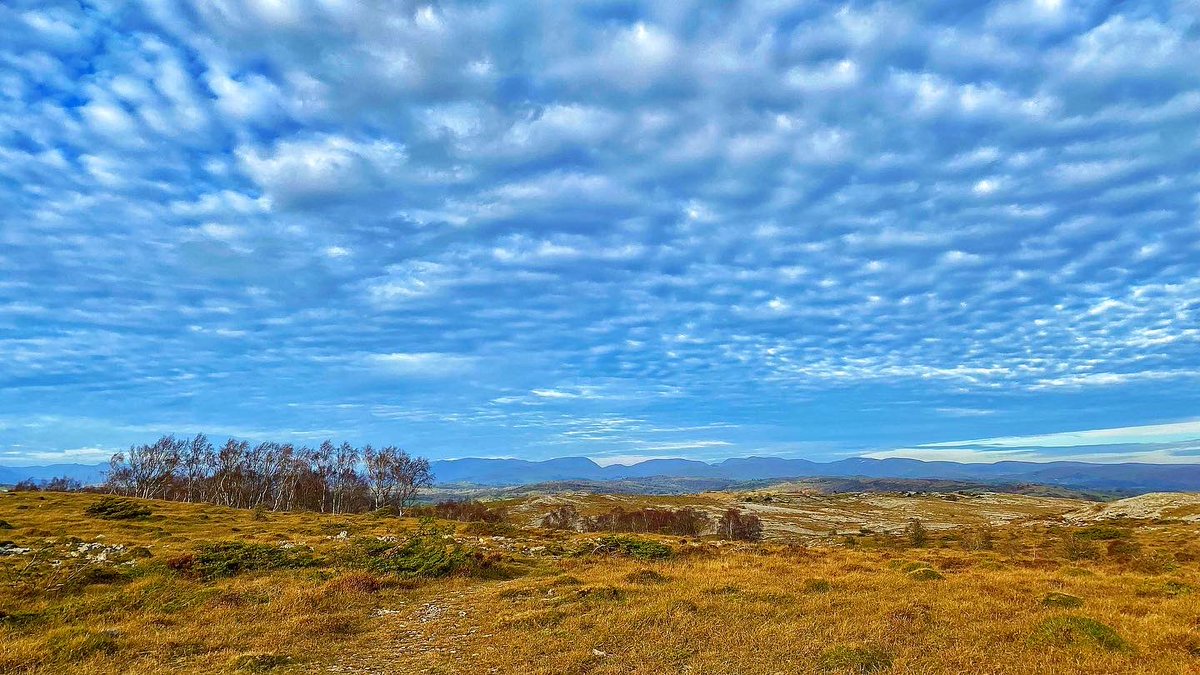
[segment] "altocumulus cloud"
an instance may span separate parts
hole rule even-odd
[[[1200,369],[1200,69],[1196,1],[1124,3],[1022,0],[947,7],[944,3],[193,2],[143,2],[9,2],[0,6],[0,435],[7,458],[43,458],[76,447],[96,454],[142,438],[141,430],[259,431],[303,442],[327,432],[365,442],[399,442],[430,457],[477,455],[710,458],[753,453],[830,457],[867,452],[995,458],[1015,446],[951,441],[1190,421],[1196,415]],[[1190,439],[1105,445],[1106,457],[1191,458]],[[1064,456],[1063,445],[1029,442],[1023,457]],[[1086,434],[1067,444],[1094,447]]]

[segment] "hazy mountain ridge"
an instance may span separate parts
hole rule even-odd
[[[724,479],[738,481],[812,477],[862,478],[898,478],[1033,483],[1099,490],[1142,491],[1200,491],[1200,465],[1164,465],[1137,463],[1099,464],[1080,462],[1027,462],[1009,461],[990,464],[976,464],[896,458],[878,459],[857,457],[825,463],[808,460],[765,457],[742,457],[711,464],[695,460],[677,459],[655,459],[634,464],[601,466],[586,458],[574,457],[537,461],[506,459],[469,459],[435,461],[432,468],[439,484],[466,483],[485,485],[522,485],[559,481],[582,480],[599,481],[662,477]]]
[[[1063,461],[1046,463],[1010,461],[980,464],[895,458],[881,459],[858,457],[823,463],[809,460],[751,456],[734,458],[715,463],[684,459],[653,459],[630,465],[600,465],[585,457],[569,457],[538,461],[515,459],[471,458],[432,461],[432,469],[438,485],[465,484],[488,486],[515,486],[568,481],[615,481],[654,478],[679,478],[739,481],[809,478],[927,479],[1038,484],[1129,493],[1159,491],[1200,492],[1200,464],[1157,464],[1135,463],[1103,464]],[[57,464],[44,466],[14,467],[0,466],[0,484],[10,485],[27,478],[42,480],[64,475],[88,483],[100,483],[107,465]]]

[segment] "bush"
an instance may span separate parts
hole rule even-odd
[[[590,531],[653,533],[680,536],[698,536],[709,528],[710,519],[706,514],[690,507],[675,510],[650,508],[627,511],[618,506],[607,513],[583,520],[583,530]]]
[[[1063,616],[1046,619],[1035,628],[1032,638],[1038,642],[1045,642],[1062,645],[1090,644],[1112,651],[1125,651],[1129,649],[1128,643],[1109,626],[1089,618],[1078,616]]]
[[[1063,542],[1063,552],[1066,558],[1073,561],[1088,560],[1094,560],[1099,558],[1099,552],[1097,547],[1092,540],[1086,538],[1080,537],[1076,534],[1065,538]]]
[[[672,557],[675,552],[669,546],[651,541],[619,536],[606,536],[595,541],[590,548],[586,547],[580,551],[581,554],[604,555],[623,555],[644,560],[660,560]]]
[[[178,572],[208,580],[218,578],[235,576],[244,572],[285,569],[295,569],[315,566],[318,562],[309,550],[291,549],[262,544],[239,542],[221,542],[201,545],[195,553],[175,557],[167,562],[168,567]]]
[[[910,546],[915,547],[922,547],[926,546],[929,540],[928,532],[920,521],[914,518],[910,520],[905,529],[905,535]]]
[[[1074,536],[1078,538],[1093,541],[1127,539],[1130,531],[1110,526],[1092,526],[1077,531]]]
[[[823,672],[839,671],[856,673],[864,675],[880,672],[890,669],[892,665],[892,657],[888,652],[878,648],[840,646],[825,650],[818,659],[818,669]]]
[[[121,498],[112,496],[103,496],[85,510],[86,515],[109,520],[126,520],[146,518],[153,513],[150,509],[130,499]]]
[[[499,523],[503,521],[506,514],[502,508],[490,507],[478,501],[470,500],[447,500],[431,505],[420,506],[409,509],[408,514],[417,517],[430,517],[467,522]]]

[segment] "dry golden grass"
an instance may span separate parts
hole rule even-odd
[[[253,513],[204,505],[146,502],[154,514],[142,520],[106,520],[84,515],[97,495],[0,494],[0,519],[13,525],[0,538],[31,552],[0,556],[0,672],[57,673],[257,672],[442,673],[1200,673],[1200,544],[1195,523],[1123,522],[1079,529],[1049,519],[995,527],[988,536],[976,528],[933,530],[928,548],[905,548],[900,538],[878,535],[809,538],[802,543],[724,544],[657,537],[677,552],[667,562],[567,554],[597,536],[457,524],[459,541],[491,554],[485,575],[413,580],[366,572],[351,554],[356,540],[393,536],[402,539],[418,525],[409,519],[276,513],[257,521]],[[207,580],[172,569],[204,543],[237,540],[311,554],[313,566],[246,573]],[[110,560],[83,565],[69,555],[83,545],[83,558],[105,554]]]

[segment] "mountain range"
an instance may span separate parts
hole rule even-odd
[[[1158,464],[1136,463],[1101,464],[1080,462],[1031,462],[965,463],[894,458],[880,459],[856,457],[824,463],[809,460],[768,457],[741,457],[713,463],[684,459],[653,459],[630,465],[601,466],[586,457],[567,457],[541,461],[474,458],[432,461],[432,470],[439,485],[464,484],[488,486],[511,486],[560,481],[597,481],[639,479],[655,477],[725,479],[741,481],[815,477],[940,479],[1000,483],[1033,483],[1082,489],[1133,492],[1171,491],[1200,492],[1200,464]],[[0,484],[12,484],[24,479],[45,480],[62,475],[90,484],[101,482],[107,464],[57,464],[45,466],[11,467],[0,466]]]

